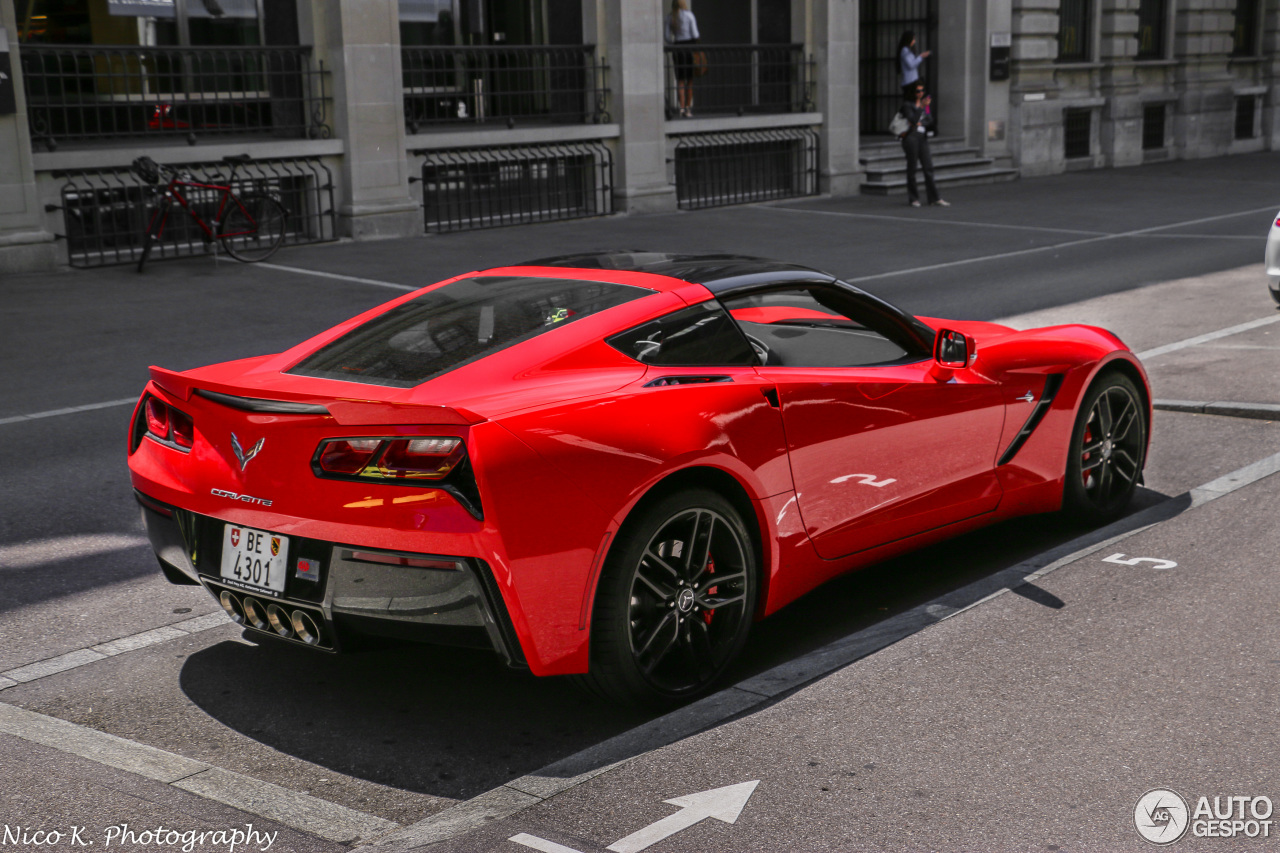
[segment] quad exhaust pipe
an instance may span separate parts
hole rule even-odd
[[[241,596],[229,590],[223,590],[218,597],[219,602],[233,622],[251,627],[262,631],[274,633],[283,638],[298,640],[306,644],[316,646],[322,642],[324,634],[314,614],[302,609],[290,609],[277,603],[265,603],[252,596]]]

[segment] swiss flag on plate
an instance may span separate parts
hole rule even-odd
[[[230,532],[230,542],[233,547],[238,547],[240,538],[240,528],[233,528]]]

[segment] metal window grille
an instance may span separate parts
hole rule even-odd
[[[1234,40],[1232,56],[1254,56],[1257,52],[1257,44],[1259,9],[1259,0],[1237,0],[1234,15]]]
[[[134,262],[140,253],[143,237],[160,200],[164,184],[144,184],[127,167],[53,172],[53,177],[66,179],[61,191],[61,209],[70,266],[85,268]],[[287,212],[285,245],[297,245],[337,240],[332,174],[317,158],[254,160],[237,168],[233,189],[238,196],[253,192],[270,194],[282,203]],[[153,246],[151,260],[201,254],[211,249],[200,226],[177,204],[172,209],[161,240]],[[182,190],[188,202],[212,228],[222,194],[212,190]],[[173,164],[201,183],[222,184],[229,175],[229,165],[222,163]]]
[[[1166,120],[1166,104],[1150,104],[1144,107],[1143,114],[1142,146],[1144,150],[1161,149],[1165,147]]]
[[[401,47],[405,125],[410,134],[432,126],[499,122],[511,125],[518,119],[525,123],[600,123],[610,121],[608,103],[607,66],[597,58],[595,45],[555,45],[551,46],[473,47],[431,46]]]
[[[1137,59],[1155,59],[1163,57],[1165,48],[1164,39],[1168,0],[1140,0],[1138,7],[1139,26]]]
[[[602,143],[594,141],[562,144],[444,149],[413,152],[425,157],[421,174],[426,231],[431,232],[466,230],[597,216],[612,213],[613,184],[611,151]]]
[[[312,66],[310,47],[168,47],[23,44],[20,49],[31,137],[50,149],[69,141],[178,137],[193,142],[205,136],[238,136],[248,138],[328,138],[327,103],[324,66]]]
[[[1092,110],[1087,108],[1064,110],[1064,154],[1067,159],[1089,157],[1091,153]]]
[[[1249,95],[1236,97],[1235,104],[1234,138],[1238,140],[1255,138],[1256,96]]]
[[[862,0],[860,4],[860,55],[859,70],[860,104],[860,125],[862,134],[888,134],[888,126],[903,101],[898,43],[903,31],[912,30],[917,36],[917,51],[937,49],[938,41],[937,27],[938,15],[938,0]],[[920,79],[927,81],[934,78],[937,58],[934,54],[919,67]],[[935,103],[934,112],[936,117],[939,105]]]
[[[1090,60],[1090,32],[1091,26],[1089,10],[1090,0],[1061,0],[1059,12],[1058,61],[1077,62]]]
[[[679,91],[687,78],[692,102],[691,114],[695,116],[716,115],[777,114],[814,111],[814,63],[811,57],[805,58],[803,44],[716,45],[712,44],[668,45],[665,49],[667,118],[675,118],[681,115]],[[701,75],[697,74],[699,68],[706,69]]]
[[[795,128],[724,133],[694,134],[677,137],[674,162],[678,206],[682,209],[695,209],[818,194],[818,135],[810,128]]]

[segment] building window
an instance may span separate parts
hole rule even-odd
[[[1081,62],[1090,60],[1090,0],[1062,0],[1059,11],[1058,62]]]
[[[1143,127],[1142,144],[1143,150],[1156,150],[1165,148],[1166,104],[1159,104],[1145,105],[1143,113]]]
[[[1257,54],[1257,47],[1258,23],[1260,8],[1259,0],[1236,0],[1233,56],[1253,56]]]
[[[1140,0],[1138,8],[1139,27],[1137,59],[1156,59],[1163,58],[1165,51],[1165,24],[1167,17],[1168,0]]]
[[[162,46],[251,46],[264,44],[262,0],[89,0],[85,2],[67,2],[63,0],[29,0],[18,16],[19,41],[23,43]]]
[[[1086,108],[1064,109],[1064,154],[1067,159],[1082,158],[1091,156],[1092,109]]]
[[[1242,140],[1255,138],[1256,96],[1237,96],[1236,101],[1235,124],[1235,139]]]

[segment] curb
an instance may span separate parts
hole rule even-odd
[[[1157,410],[1176,412],[1208,414],[1221,416],[1272,421],[1280,419],[1280,404],[1258,403],[1181,401],[1178,400],[1153,400],[1153,408]]]

